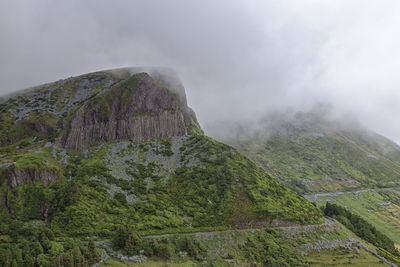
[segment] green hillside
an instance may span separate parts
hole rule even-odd
[[[282,121],[270,123],[263,129],[262,122],[259,130],[255,132],[249,131],[248,135],[223,140],[237,148],[262,166],[274,177],[278,179],[287,186],[300,193],[323,192],[354,190],[361,188],[374,188],[393,187],[400,184],[400,147],[396,144],[381,136],[364,129],[328,121],[317,115],[308,113],[299,113],[288,118],[283,117]]]
[[[237,135],[223,140],[232,145],[259,164],[272,176],[278,179],[286,186],[303,195],[320,206],[324,206],[326,202],[333,202],[341,205],[361,216],[394,241],[400,244],[399,219],[400,221],[399,207],[400,163],[399,159],[400,147],[393,142],[381,136],[354,124],[330,120],[325,118],[323,114],[311,113],[283,114],[265,120],[258,125],[258,130],[253,131],[242,127],[236,131]]]
[[[0,174],[0,265],[11,266],[87,266],[99,261],[102,256],[94,244],[104,240],[124,240],[113,248],[129,250],[132,254],[138,246],[136,237],[167,233],[185,233],[235,229],[261,228],[271,226],[314,224],[324,223],[322,212],[312,203],[284,186],[235,149],[203,135],[192,112],[186,105],[183,87],[168,88],[168,79],[163,75],[141,73],[131,74],[125,70],[98,72],[40,86],[7,98],[1,103]]]
[[[341,254],[348,263],[372,265],[398,261],[393,244],[381,233],[370,239],[376,246],[362,240],[337,221],[325,218],[323,211],[310,201],[320,197],[311,194],[304,197],[281,184],[278,180],[234,148],[204,135],[192,110],[187,106],[184,88],[174,74],[169,71],[153,69],[121,69],[87,74],[36,87],[3,98],[0,103],[0,266],[90,266],[94,264],[109,266],[295,266],[318,265],[321,259],[334,262]],[[389,142],[381,152],[394,161],[398,155]],[[395,201],[395,190],[384,196]],[[371,178],[371,186],[377,187],[379,181]],[[387,228],[379,229],[388,235]],[[393,214],[381,213],[389,218]],[[383,239],[385,247],[380,244]]]
[[[253,265],[260,266],[327,266],[343,266],[343,264],[359,266],[390,266],[381,259],[377,258],[374,252],[377,248],[361,240],[342,225],[335,221],[330,221],[326,224],[277,228],[232,230],[168,235],[154,235],[141,238],[140,243],[144,249],[153,251],[153,255],[148,261],[136,263],[127,261],[123,263],[115,258],[108,259],[103,266],[140,266],[144,267],[157,266],[203,266],[194,260],[192,256],[205,259],[202,264],[208,266],[249,266]],[[194,248],[183,253],[180,247],[184,243],[192,243]],[[167,244],[170,249],[170,253],[166,255],[161,248]],[[107,243],[101,243],[100,246],[107,248]]]

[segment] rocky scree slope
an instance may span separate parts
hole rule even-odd
[[[310,224],[323,222],[322,212],[306,199],[286,188],[235,149],[203,135],[193,112],[187,106],[182,85],[168,76],[157,73],[133,73],[129,70],[96,72],[44,85],[4,98],[1,103],[0,170],[0,237],[6,242],[3,248],[7,251],[20,247],[21,239],[31,243],[38,230],[49,232],[53,242],[57,243],[56,238],[75,238],[79,240],[85,237],[112,238],[118,228],[127,227],[142,235],[171,232],[194,232],[206,229],[251,228],[278,225]],[[50,261],[60,253],[69,253],[68,245],[62,248],[58,247],[57,253],[49,248],[42,251]],[[37,252],[32,252],[33,257],[38,257]]]

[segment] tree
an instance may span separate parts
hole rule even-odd
[[[124,249],[127,254],[132,255],[138,254],[142,246],[142,239],[137,233],[133,232],[129,233],[128,237],[125,242]]]
[[[94,264],[100,259],[100,255],[97,250],[94,242],[91,238],[90,241],[89,240],[88,245],[86,251],[85,256],[90,266]]]

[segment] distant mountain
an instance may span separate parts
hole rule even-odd
[[[325,118],[324,114],[319,114],[315,112],[307,113],[294,113],[276,114],[266,117],[257,124],[256,128],[243,125],[236,126],[236,130],[231,129],[229,137],[219,139],[234,146],[264,167],[270,175],[278,179],[287,186],[302,194],[314,192],[327,192],[345,190],[353,190],[361,188],[373,188],[392,187],[400,185],[400,148],[397,144],[382,136],[359,126],[346,122],[333,121]]]
[[[235,149],[203,135],[194,113],[187,105],[183,86],[171,71],[155,69],[120,69],[91,73],[35,87],[3,98],[0,104],[0,240],[0,265],[15,264],[19,266],[34,264],[44,266],[66,265],[71,261],[78,260],[82,266],[95,263],[99,260],[93,241],[87,242],[88,238],[97,242],[115,238],[114,246],[131,252],[140,247],[136,237],[141,235],[252,228],[323,223],[322,212],[303,197],[281,185],[278,181]],[[173,253],[161,250],[156,253]]]
[[[271,176],[280,180],[283,184],[321,206],[328,202],[336,203],[359,215],[400,245],[400,147],[394,142],[361,126],[354,122],[330,119],[324,109],[318,108],[310,112],[298,112],[276,113],[266,117],[255,124],[249,124],[237,125],[225,131],[230,134],[218,139],[233,146],[263,167]]]

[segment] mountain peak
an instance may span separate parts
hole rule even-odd
[[[66,79],[25,90],[11,96],[1,103],[2,121],[0,128],[5,132],[0,138],[0,144],[12,144],[29,137],[52,137],[60,146],[77,150],[83,150],[95,142],[119,139],[129,139],[133,141],[147,141],[154,138],[186,135],[193,130],[202,133],[194,113],[187,105],[185,90],[176,75],[172,70],[156,68],[124,68],[112,70],[100,71]]]

